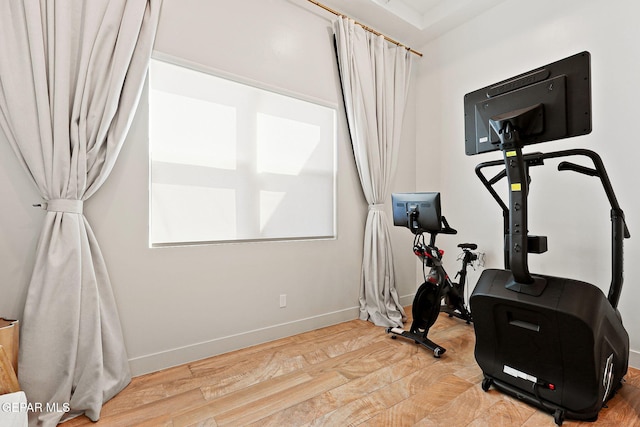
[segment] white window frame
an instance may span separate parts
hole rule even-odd
[[[335,104],[269,86],[193,63],[155,52],[150,66],[149,95],[149,247],[156,247],[263,241],[336,239],[337,235],[336,225],[337,181],[337,108]],[[264,128],[280,121],[283,126],[290,122],[289,127],[314,130],[315,126],[270,114],[274,108],[269,106],[266,113],[259,111],[255,114],[235,100],[230,101],[235,109],[237,132],[246,134],[235,136],[236,154],[248,145],[254,145],[250,161],[239,161],[237,157],[220,167],[189,163],[199,163],[199,159],[180,159],[180,150],[163,154],[165,162],[154,160],[153,97],[163,92],[155,92],[152,72],[155,64],[178,68],[187,72],[225,80],[232,85],[241,85],[249,90],[261,92],[267,98],[281,99],[285,97],[300,106],[307,102],[311,109],[316,107],[332,110],[332,124],[331,135],[326,136],[326,129],[322,133],[325,145],[328,137],[331,145],[331,171],[322,171],[323,177],[319,185],[324,190],[330,189],[331,194],[324,194],[319,200],[330,201],[330,207],[322,206],[323,215],[330,214],[330,219],[324,217],[314,228],[314,224],[300,225],[307,220],[301,219],[297,222],[291,218],[280,220],[282,231],[275,233],[272,227],[266,235],[261,234],[268,223],[262,218],[265,204],[275,206],[289,194],[288,190],[297,186],[298,197],[305,197],[300,190],[300,181],[315,182],[304,173],[285,170],[289,167],[284,156],[280,157],[282,165],[278,165],[279,157],[268,156],[264,148],[260,151],[258,131],[254,136],[247,136],[241,121],[249,121],[251,126]],[[233,234],[211,238],[212,230],[201,237],[195,237],[197,232],[193,230],[181,234],[182,238],[166,238],[170,233],[154,232],[154,219],[160,218],[157,214],[160,203],[156,199],[164,199],[167,211],[180,209],[170,202],[170,194],[177,194],[181,198],[192,192],[190,221],[195,224],[209,213],[217,214],[218,210],[206,196],[217,190],[228,201],[235,200],[234,216],[237,231]],[[194,176],[205,177],[207,184],[203,185],[191,181]],[[328,163],[328,148],[321,147],[324,163]],[[283,144],[265,133],[264,141],[274,140],[270,145]],[[195,209],[196,200],[202,200],[202,205]],[[229,219],[230,214],[222,212],[220,216]],[[292,231],[284,232],[283,224]],[[175,212],[165,216],[176,218]],[[310,228],[309,232],[300,231],[305,227]],[[163,225],[170,221],[163,217]],[[232,209],[227,202],[225,209]],[[287,147],[295,148],[290,142]],[[190,203],[180,203],[184,207]],[[285,172],[271,173],[275,170]],[[257,165],[256,158],[261,159]]]

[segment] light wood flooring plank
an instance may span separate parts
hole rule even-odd
[[[117,427],[121,427],[142,426],[146,423],[157,427],[171,425],[171,421],[174,415],[183,412],[191,407],[198,407],[204,404],[205,401],[199,389],[192,389],[194,390],[149,403],[136,408],[105,416],[101,416],[99,422],[86,424],[87,425]],[[66,427],[65,423],[61,424]]]
[[[308,399],[348,382],[348,379],[336,372],[327,372],[317,377],[306,383],[294,386],[280,393],[276,396],[267,396],[248,407],[239,407],[214,417],[218,425],[222,426],[227,425],[235,425],[244,426],[277,412],[286,409],[292,405]]]
[[[210,417],[214,417],[229,411],[246,406],[255,406],[258,401],[270,397],[276,399],[281,393],[301,384],[306,384],[314,379],[308,373],[300,372],[288,376],[276,378],[259,384],[249,389],[229,394],[207,401],[205,405],[194,409],[174,418],[174,422],[180,425],[189,425],[195,422],[203,421]]]
[[[431,412],[450,401],[456,396],[462,393],[474,385],[453,375],[443,375],[437,380],[428,385],[421,382],[415,385],[420,387],[419,391],[408,398],[401,401],[385,410],[380,412],[370,419],[365,421],[368,426],[412,426],[424,418]]]

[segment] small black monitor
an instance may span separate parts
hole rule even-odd
[[[465,130],[465,150],[467,155],[474,155],[500,149],[499,124],[507,121],[518,129],[520,145],[526,145],[587,134],[591,132],[591,109],[590,54],[586,51],[466,94],[464,98]]]
[[[408,227],[414,234],[429,233],[437,233],[441,231],[442,225],[440,198],[440,192],[418,192],[414,193],[392,193],[393,217],[394,225]]]

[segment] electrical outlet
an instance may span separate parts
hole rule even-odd
[[[285,308],[287,304],[286,297],[287,297],[286,294],[281,294],[280,297],[280,308]]]

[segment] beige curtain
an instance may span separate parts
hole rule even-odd
[[[83,213],[83,203],[97,191],[110,174],[127,133],[142,90],[157,25],[162,0],[1,0],[0,5],[0,125],[15,153],[41,194],[45,214],[22,320],[19,378],[30,402],[42,404],[43,410],[30,413],[30,425],[56,425],[59,421],[84,413],[93,421],[99,418],[102,404],[124,388],[131,379],[117,310],[106,267],[95,237]]]
[[[407,49],[388,44],[382,36],[377,36],[359,26],[352,20],[341,17],[335,21],[334,28],[336,46],[345,105],[353,149],[363,191],[369,206],[365,227],[364,250],[360,291],[360,319],[371,321],[380,326],[401,326],[406,319],[405,313],[397,295],[392,249],[387,216],[384,209],[385,202],[390,198],[390,185],[395,172],[402,124],[408,91],[411,68],[411,54]]]

